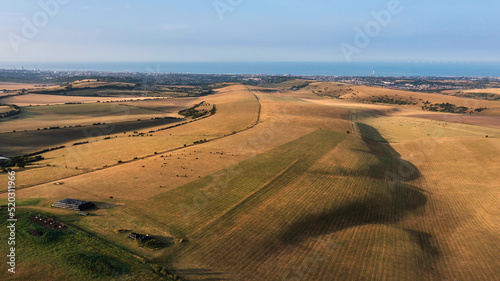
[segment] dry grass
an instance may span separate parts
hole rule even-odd
[[[31,89],[35,89],[50,88],[57,87],[59,86],[53,84],[39,83],[24,83],[4,82],[0,82],[0,90],[6,90],[10,91],[26,89],[26,90]]]
[[[417,185],[430,193],[427,212],[408,220],[408,224],[417,225],[424,231],[431,233],[440,253],[440,258],[435,265],[436,271],[440,273],[442,279],[471,280],[488,280],[495,279],[494,274],[500,270],[500,265],[498,261],[500,250],[500,239],[498,235],[500,231],[498,203],[500,199],[498,188],[500,184],[498,156],[500,152],[500,144],[499,139],[471,138],[440,138],[429,139],[424,142],[410,142],[394,145],[395,149],[410,161],[414,163],[424,176]]]
[[[94,103],[25,107],[21,109],[21,113],[4,119],[0,132],[10,132],[14,130],[18,131],[33,130],[59,126],[59,127],[80,125],[84,126],[96,123],[109,123],[149,119],[152,118],[170,116],[176,117],[179,109],[183,108],[189,104],[189,100],[178,99],[173,102],[165,102],[165,111],[140,106],[140,103]],[[158,101],[159,105],[164,102]]]
[[[455,94],[459,92],[468,93],[488,93],[496,95],[500,95],[500,88],[487,88],[485,89],[476,89],[470,90],[452,91],[445,91],[447,92]]]
[[[420,118],[404,115],[394,115],[360,120],[378,129],[385,138],[392,143],[396,143],[414,140],[429,139],[443,139],[453,137],[474,137],[482,139],[487,135],[490,137],[500,137],[500,129],[484,127],[474,125],[434,120],[427,118]]]
[[[479,113],[478,114],[478,115],[483,116],[500,117],[500,107],[495,107],[497,108],[491,108],[483,111]]]
[[[454,104],[457,106],[463,106],[471,108],[495,108],[499,107],[499,103],[494,101],[480,100],[473,99],[462,97],[453,96],[436,93],[428,93],[414,92],[374,87],[349,85],[337,83],[330,83],[325,82],[321,83],[314,83],[307,88],[319,95],[334,97],[358,103],[371,103],[372,100],[377,98],[386,96],[388,98],[397,99],[401,99],[405,101],[409,101],[416,102],[416,105],[402,105],[396,107],[412,109],[421,109],[423,103],[427,101],[433,104],[436,103],[449,103]],[[395,107],[397,105],[386,105],[389,106]]]
[[[24,107],[32,106],[49,105],[56,105],[70,103],[91,103],[113,101],[133,101],[151,99],[147,97],[96,97],[72,96],[56,95],[34,94],[27,94],[25,95],[18,95],[2,99],[2,103],[13,104]]]
[[[423,118],[435,120],[442,121],[457,123],[475,125],[484,127],[495,128],[500,129],[500,118],[496,117],[484,116],[471,116],[467,115],[445,114],[427,114],[423,115],[414,115],[418,118]]]
[[[167,130],[152,133],[148,132],[159,128],[149,128],[139,131],[146,134],[142,137],[128,137],[134,133],[120,134],[112,134],[108,140],[103,140],[104,136],[87,138],[88,144],[76,146],[71,146],[75,141],[66,144],[66,148],[44,154],[44,158],[51,159],[40,164],[48,164],[56,166],[33,169],[18,181],[19,186],[31,185],[56,179],[71,174],[79,174],[83,171],[90,171],[108,166],[116,165],[120,161],[126,162],[131,161],[135,158],[140,158],[176,148],[180,148],[185,145],[190,145],[199,140],[219,138],[247,128],[256,122],[259,107],[256,98],[243,87],[234,87],[212,96],[202,98],[208,102],[217,106],[217,112],[214,116]],[[130,169],[135,169],[143,166],[136,163]],[[120,168],[111,168],[106,170],[110,172],[114,169],[120,173]],[[150,109],[138,108],[142,110],[152,110]]]
[[[0,106],[0,113],[4,113],[10,111],[10,107],[8,106]]]
[[[89,79],[87,80],[80,80],[72,82],[71,84],[73,88],[95,88],[108,86],[125,87],[132,87],[136,85],[132,83],[116,82],[112,82],[98,81],[95,79]]]
[[[233,280],[280,280],[284,279],[305,280],[493,280],[500,269],[498,210],[500,178],[498,174],[500,147],[498,129],[411,117],[416,111],[396,111],[391,107],[319,98],[307,90],[277,93],[260,92],[253,86],[250,93],[244,86],[231,86],[202,99],[217,106],[217,115],[142,138],[121,137],[93,145],[82,145],[81,157],[73,162],[86,171],[106,164],[176,147],[195,140],[223,137],[213,141],[61,180],[62,186],[49,183],[18,190],[19,198],[43,198],[36,208],[46,211],[54,200],[69,197],[94,200],[102,207],[94,216],[78,221],[76,225],[131,251],[171,267],[190,280],[222,279]],[[69,175],[76,170],[61,168],[71,154],[70,149],[48,153],[46,162],[57,166],[19,172],[19,185],[27,185],[59,176]],[[124,228],[166,237],[187,239],[187,243],[152,252],[138,247],[113,231]],[[355,114],[357,119],[363,138],[346,133]],[[386,172],[395,173],[404,181],[390,187],[385,179]],[[402,172],[401,163],[416,169],[410,174]],[[161,105],[145,102],[144,107],[162,109]],[[255,125],[260,105],[253,94],[261,100],[260,122]],[[494,138],[484,138],[485,132]]]
[[[432,103],[449,103],[454,104],[458,106],[465,106],[471,108],[485,108],[498,107],[498,103],[490,101],[475,100],[466,98],[450,96],[439,94],[427,93],[413,92],[380,88],[371,87],[363,86],[354,86],[353,89],[359,92],[357,95],[358,98],[369,98],[374,96],[377,97],[386,95],[393,98],[400,97],[407,98],[412,97],[415,99],[423,101],[428,101]],[[421,107],[421,103],[418,104],[417,107]]]

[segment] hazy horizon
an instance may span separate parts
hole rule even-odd
[[[46,71],[79,71],[145,73],[173,73],[196,74],[253,74],[286,75],[354,76],[384,76],[401,77],[405,76],[448,77],[500,77],[500,64],[488,62],[479,63],[461,62],[394,62],[390,63],[382,62],[28,62],[22,62],[10,63],[0,62],[0,69],[18,69],[31,70],[35,69]]]
[[[378,0],[374,1],[316,1],[312,3],[304,1],[230,1],[226,0],[177,2],[144,1],[139,4],[129,1],[100,1],[43,0],[29,4],[3,1],[0,16],[0,32],[5,40],[0,40],[0,62],[139,62],[150,61],[173,62],[344,62],[348,61],[367,62],[500,62],[500,55],[496,49],[500,42],[497,13],[500,3],[492,1],[483,1],[478,3],[443,1]]]

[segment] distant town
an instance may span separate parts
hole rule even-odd
[[[54,71],[34,69],[29,70],[22,67],[16,69],[0,69],[0,80],[39,83],[42,88],[47,84],[70,82],[82,79],[100,79],[104,81],[118,81],[132,83],[163,85],[207,85],[219,83],[239,83],[253,85],[262,85],[282,82],[295,79],[301,79],[330,82],[334,82],[404,90],[410,91],[431,92],[446,90],[465,89],[500,88],[500,77],[388,77],[369,75],[371,76],[307,76],[252,74],[199,74],[143,72],[115,72],[93,71]]]

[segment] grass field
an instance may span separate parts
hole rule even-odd
[[[401,119],[399,125],[380,122],[372,122],[375,127],[384,128],[383,134],[395,141],[394,147],[401,155],[413,163],[423,176],[415,181],[416,185],[428,191],[429,197],[426,212],[406,220],[411,225],[419,225],[421,229],[431,234],[439,250],[439,258],[435,266],[439,279],[469,280],[473,279],[482,280],[496,279],[491,275],[500,269],[498,258],[500,239],[498,235],[500,228],[498,221],[500,214],[496,205],[500,198],[497,188],[500,182],[500,178],[496,172],[499,168],[497,157],[500,151],[500,143],[498,138],[485,138],[484,135],[475,134],[480,127],[469,125],[453,127],[452,123],[438,122],[425,123],[433,133],[428,137],[426,132],[412,129],[412,136],[404,133],[409,126],[403,124],[411,120]]]
[[[166,119],[162,118],[160,119],[149,119],[138,121],[131,121],[119,122],[102,125],[91,125],[67,128],[48,129],[36,130],[8,133],[0,133],[0,140],[2,143],[0,150],[0,154],[12,157],[35,152],[56,147],[63,145],[69,146],[82,140],[95,139],[102,141],[111,139],[111,134],[115,139],[119,134],[122,136],[127,133],[132,134],[133,131],[146,129],[150,128],[165,127],[181,123],[185,119],[170,118]]]
[[[493,108],[485,110],[478,114],[478,115],[485,116],[500,117],[500,107],[495,107],[497,108]]]
[[[71,83],[72,87],[77,88],[95,88],[107,86],[116,87],[132,87],[136,85],[132,83],[116,82],[99,81],[96,79],[84,79],[86,80],[81,80],[75,81]]]
[[[0,82],[0,90],[5,90],[10,91],[26,89],[25,90],[31,89],[50,88],[56,87],[58,86],[53,84],[47,83],[20,83],[4,82]]]
[[[10,107],[8,106],[0,106],[0,113],[4,113],[10,111]]]
[[[323,82],[319,83],[314,83],[307,87],[308,90],[312,91],[317,95],[336,98],[351,101],[358,103],[372,103],[372,101],[382,97],[388,98],[396,100],[401,100],[412,104],[399,106],[400,108],[419,109],[424,105],[424,102],[429,102],[433,104],[438,103],[450,103],[459,106],[463,106],[474,109],[479,108],[496,108],[500,107],[500,102],[496,101],[481,100],[464,97],[454,96],[436,93],[428,93],[414,92],[374,87],[362,86],[358,86],[336,83],[330,83]],[[395,105],[387,104],[387,106],[393,106]]]
[[[35,94],[26,94],[24,95],[19,95],[2,99],[2,103],[13,104],[24,107],[30,106],[47,105],[54,105],[70,103],[91,103],[112,101],[135,100],[140,100],[147,99],[144,97],[99,97],[91,96],[87,97],[81,96],[71,96],[57,95]]]
[[[115,165],[120,161],[125,162],[132,161],[137,158],[141,158],[177,148],[181,148],[185,145],[191,145],[196,141],[214,139],[230,135],[234,132],[246,129],[257,121],[259,104],[254,95],[250,94],[244,87],[240,86],[225,90],[219,94],[204,98],[208,103],[217,105],[217,113],[211,117],[166,130],[158,131],[158,129],[167,127],[165,125],[142,129],[136,133],[130,132],[109,135],[107,140],[103,140],[103,136],[93,137],[97,135],[103,135],[100,131],[89,134],[91,136],[81,139],[90,143],[73,147],[74,140],[68,143],[62,143],[66,148],[42,154],[47,160],[41,162],[39,166],[23,171],[27,175],[22,177],[18,184],[22,187],[82,173]],[[3,135],[7,140],[12,139],[12,135],[16,132]],[[198,103],[203,100],[199,98],[197,102],[190,99],[194,104]],[[138,110],[153,110],[146,108],[138,107]],[[129,108],[124,105],[119,108]],[[144,132],[142,136],[137,135]]]
[[[458,90],[454,90],[444,91],[444,92],[451,95],[477,99],[494,100],[500,100],[500,88],[487,88],[483,89],[463,90],[456,91]]]
[[[110,123],[141,120],[159,117],[164,117],[168,116],[175,117],[180,116],[176,113],[182,109],[187,107],[191,104],[191,99],[169,99],[167,100],[158,100],[157,103],[163,107],[159,108],[150,108],[142,104],[148,101],[120,103],[99,103],[77,104],[54,105],[46,106],[23,107],[20,114],[10,117],[1,120],[0,132],[22,131],[26,130],[30,131],[40,129],[54,127],[74,126],[79,125],[84,126],[96,123]]]
[[[179,275],[185,280],[494,280],[500,269],[500,231],[498,202],[500,138],[500,129],[487,127],[493,121],[465,124],[470,118],[437,120],[435,113],[415,116],[424,112],[412,107],[369,104],[320,96],[307,87],[296,90],[285,89],[302,81],[292,81],[280,86],[279,91],[269,91],[270,87],[248,87],[235,85],[217,90],[216,95],[189,99],[189,106],[204,101],[218,109],[215,115],[163,131],[138,130],[153,136],[130,137],[126,134],[111,134],[109,140],[88,138],[91,143],[44,153],[45,159],[39,166],[18,170],[18,200],[31,200],[29,210],[53,214],[69,225],[86,232],[74,235],[89,235],[95,239],[93,249],[103,249],[112,262],[104,262],[125,269],[122,276],[144,271],[144,281],[151,277],[143,266],[128,258],[131,252]],[[98,207],[89,217],[76,217],[72,211],[50,208],[52,202],[67,197],[94,201]],[[151,234],[167,244],[164,248],[154,251],[140,247],[121,233],[116,233],[119,229]],[[168,101],[142,101],[123,104],[158,113],[171,110]],[[55,258],[52,263],[59,279],[68,265]],[[356,88],[360,92],[376,92],[380,89]],[[102,243],[116,245],[120,250],[104,248]],[[75,269],[75,277],[85,273],[84,269]],[[52,280],[48,275],[40,275],[40,280]],[[84,251],[75,245],[74,251]]]
[[[159,280],[160,275],[155,273],[150,265],[144,263],[137,257],[125,251],[110,245],[76,228],[69,228],[69,230],[56,230],[39,225],[30,219],[39,214],[31,210],[23,210],[18,213],[19,219],[16,223],[16,257],[18,261],[15,275],[6,275],[6,270],[1,273],[2,280],[88,280],[118,280]],[[75,216],[68,215],[61,217],[62,221],[78,219]],[[8,229],[4,227],[0,231],[3,237],[8,235]],[[6,255],[1,256],[2,265],[7,263]],[[7,214],[4,207],[0,213],[4,218]]]

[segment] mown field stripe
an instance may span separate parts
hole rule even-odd
[[[285,175],[299,160],[295,160],[287,167],[277,174],[267,182],[263,184],[261,188],[250,194],[239,202],[237,203],[219,216],[218,216],[194,233],[192,234],[196,237],[199,232],[205,232],[219,224],[221,222],[235,216],[239,212],[247,206],[251,206],[251,201],[256,199],[261,196],[265,195],[267,193],[273,188],[277,181]]]

